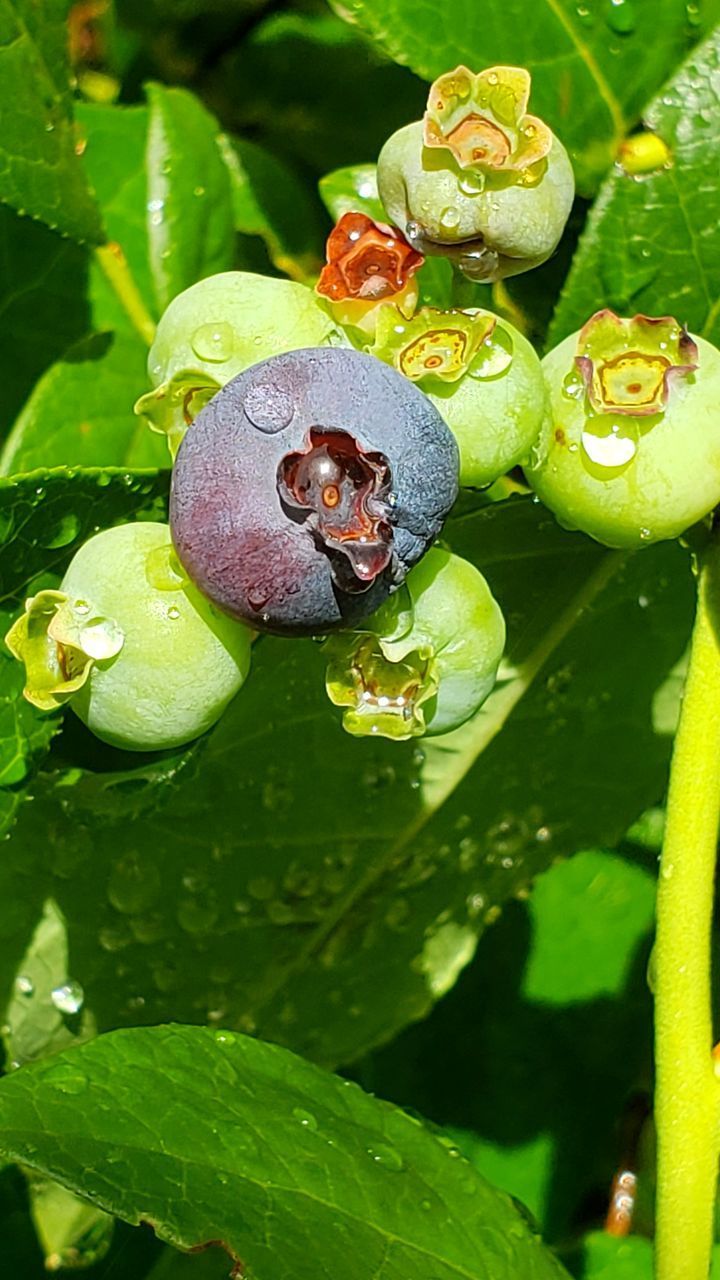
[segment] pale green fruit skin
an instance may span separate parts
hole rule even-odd
[[[492,379],[476,379],[465,373],[456,383],[442,383],[437,380],[423,388],[454,434],[460,450],[460,486],[485,487],[527,458],[540,433],[546,410],[546,392],[541,363],[531,344],[512,326],[503,321],[498,325],[510,335],[513,345],[513,357],[507,369]]]
[[[427,732],[433,735],[445,733],[460,726],[476,712],[492,690],[505,645],[506,631],[503,615],[484,577],[472,564],[460,557],[438,548],[431,548],[405,581],[413,603],[414,619],[412,630],[400,640],[382,645],[389,659],[398,661],[418,647],[431,646],[435,652],[439,681],[437,696],[425,705]]]
[[[202,371],[222,386],[239,373],[265,358],[306,347],[327,345],[329,341],[337,341],[339,331],[324,305],[309,286],[245,272],[226,272],[201,280],[174,298],[162,316],[148,358],[148,371],[153,386],[158,386],[183,370]],[[227,326],[217,352],[226,358],[204,358],[193,346],[192,338],[204,326]]]
[[[385,144],[380,154],[377,173],[379,194],[390,219],[404,231],[409,221],[417,221],[426,237],[446,247],[482,237],[486,245],[501,256],[501,275],[512,275],[544,262],[557,246],[569,215],[574,195],[574,175],[568,155],[558,138],[554,138],[545,175],[535,187],[511,186],[470,195],[463,192],[458,184],[465,176],[448,151],[423,147],[423,122],[415,122],[397,131]],[[450,227],[441,220],[447,209],[455,210],[458,219]]]
[[[563,380],[573,369],[578,340],[578,333],[571,335],[549,353],[542,362],[549,395],[549,406],[537,450],[537,461],[525,471],[532,489],[566,527],[579,529],[612,548],[635,548],[678,536],[711,511],[720,500],[720,352],[705,340],[694,336],[700,354],[697,372],[673,383],[663,418],[650,428],[642,418],[616,418],[618,422],[638,424],[641,432],[637,452],[623,471],[601,478],[598,468],[588,469],[581,442],[586,416],[585,398],[571,399],[563,391]]]
[[[117,657],[94,666],[86,684],[69,702],[82,721],[102,740],[114,746],[137,751],[153,751],[182,745],[210,729],[242,685],[250,666],[251,632],[218,612],[190,583],[173,590],[159,589],[147,579],[147,554],[171,543],[168,525],[141,521],[113,528],[93,536],[76,554],[60,586],[70,599],[87,600],[97,614],[114,619],[124,632],[124,645]]]

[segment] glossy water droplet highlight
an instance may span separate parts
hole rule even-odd
[[[70,1016],[78,1014],[81,1010],[84,1002],[84,991],[80,983],[70,979],[68,981],[52,990],[51,995],[52,1004],[60,1013]]]
[[[293,1108],[292,1114],[295,1120],[299,1122],[301,1126],[313,1132],[317,1131],[318,1125],[316,1117],[310,1112],[301,1108]]]
[[[390,1171],[399,1172],[404,1168],[404,1162],[402,1157],[396,1149],[383,1144],[379,1144],[368,1148],[368,1154],[373,1160],[377,1164]]]
[[[627,466],[632,460],[637,452],[639,435],[637,427],[634,423],[609,423],[604,420],[588,420],[581,441],[584,453],[592,464],[606,470],[616,470]]]
[[[234,333],[231,325],[226,320],[202,325],[191,335],[191,345],[194,352],[200,359],[218,363],[222,363],[228,360],[232,354],[234,345]]]
[[[513,356],[513,342],[509,333],[500,325],[496,325],[494,331],[483,343],[468,371],[471,377],[481,380],[495,378],[505,373],[511,364]]]

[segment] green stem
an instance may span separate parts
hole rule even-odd
[[[656,1055],[656,1091],[655,1114],[658,1142],[656,1257],[656,1280],[707,1280],[710,1264],[720,1136],[720,1084],[713,1070],[711,1000],[711,929],[720,798],[720,651],[716,632],[720,599],[720,544],[715,540],[704,559],[699,577],[697,610],[683,704],[673,752],[664,847],[660,864],[655,952]]]
[[[96,247],[94,252],[99,265],[137,331],[148,346],[152,345],[155,335],[156,326],[145,304],[133,277],[122,249],[115,241]]]

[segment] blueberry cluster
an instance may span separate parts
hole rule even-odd
[[[327,242],[327,260],[315,287],[238,272],[206,278],[174,299],[161,319],[149,358],[150,389],[135,406],[153,430],[165,434],[173,463],[169,525],[137,523],[99,533],[77,552],[59,588],[32,596],[6,638],[10,651],[26,664],[26,697],[48,711],[68,703],[99,737],[117,746],[150,751],[186,743],[212,725],[249,675],[251,643],[258,633],[325,637],[327,692],[349,733],[401,739],[455,730],[477,711],[493,687],[506,639],[503,616],[479,570],[435,544],[461,486],[486,487],[520,463],[529,484],[562,522],[612,546],[635,547],[680,534],[720,502],[720,353],[671,317],[623,319],[603,309],[541,361],[516,328],[486,309],[418,306],[425,254],[443,255],[470,279],[492,281],[540,263],[555,249],[574,197],[572,171],[563,146],[528,108],[530,78],[521,68],[498,67],[476,74],[460,66],[431,85],[425,118],[392,136],[377,166],[379,195],[392,224],[353,209],[341,215]]]

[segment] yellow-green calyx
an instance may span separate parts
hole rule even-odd
[[[476,75],[463,65],[439,77],[431,87],[424,119],[423,143],[429,148],[445,148],[460,168],[486,174],[522,175],[537,179],[542,175],[552,143],[552,132],[542,121],[527,113],[531,82],[530,74],[523,68],[500,66],[489,68]]]
[[[26,684],[23,691],[26,699],[41,710],[54,710],[62,705],[85,684],[95,663],[113,658],[121,651],[124,641],[123,632],[114,620],[97,615],[90,603],[81,599],[72,600],[62,591],[44,590],[26,600],[24,613],[17,619],[4,639],[12,655],[23,663],[26,671]]]
[[[430,645],[408,653],[399,660],[392,662],[386,653],[383,639],[373,634],[353,634],[332,638],[326,680],[328,697],[336,705],[344,708],[343,725],[346,731],[355,736],[378,735],[397,740],[404,740],[424,734],[426,728],[424,706],[437,692],[438,680],[434,653]]]
[[[378,319],[376,338],[372,351],[375,356],[392,365],[409,379],[415,381],[433,377],[449,383],[457,381],[467,370],[483,347],[492,337],[496,324],[496,317],[489,312],[456,310],[442,311],[432,308],[422,308],[411,320],[405,320],[397,309],[387,307]]]
[[[211,378],[208,374],[198,370],[184,370],[175,374],[167,381],[138,399],[134,407],[134,412],[145,417],[152,431],[166,436],[169,451],[174,460],[185,433],[198,414],[219,390],[222,384]]]
[[[625,415],[639,417],[664,413],[673,381],[693,373],[698,364],[698,348],[686,329],[672,317],[653,318],[641,315],[625,319],[606,309],[596,313],[580,331],[575,364],[583,380],[590,404],[596,413]]]

